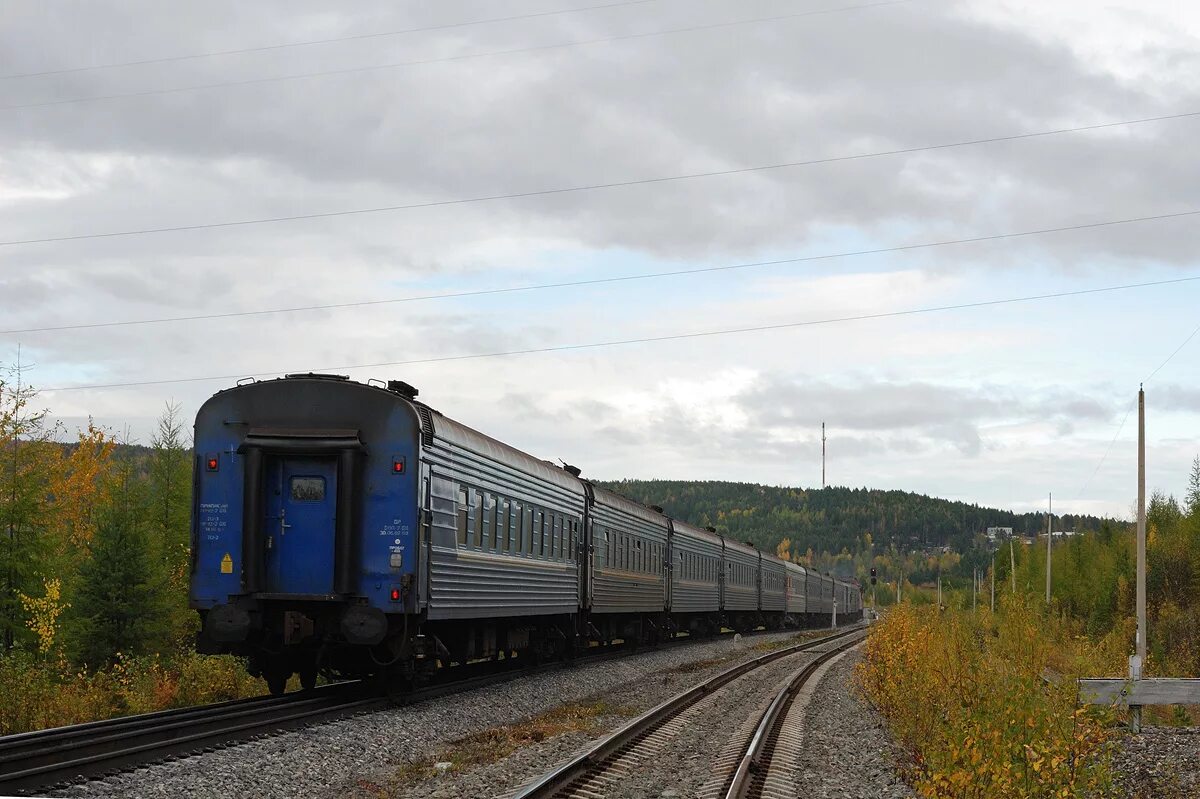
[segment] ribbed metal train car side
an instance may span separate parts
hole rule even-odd
[[[670,552],[671,566],[670,572],[672,581],[670,609],[671,613],[715,613],[721,608],[721,573],[723,557],[723,540],[716,535],[678,520],[671,520],[672,531]]]
[[[821,575],[821,612],[826,615],[831,614],[833,610],[834,594],[834,581],[831,576]]]
[[[666,517],[638,504],[593,485],[594,499],[590,512],[591,538],[593,548],[591,610],[592,614],[637,613],[662,613],[667,603],[667,587],[664,565],[668,544],[668,523]]]
[[[428,545],[428,619],[513,618],[540,615],[575,614],[579,608],[580,576],[576,558],[577,538],[584,519],[585,495],[582,483],[572,475],[434,412],[432,419],[433,436],[424,442],[423,455],[429,478],[428,499],[431,521]],[[567,535],[574,543],[547,550],[545,525],[560,518],[569,521]],[[490,543],[480,524],[480,512],[493,529]],[[502,544],[494,533],[501,524],[508,531]],[[517,547],[512,545],[513,529],[519,537]]]
[[[760,552],[753,547],[730,539],[725,539],[724,556],[725,560],[724,569],[725,578],[724,583],[723,611],[757,611],[759,607],[759,581],[758,576]]]
[[[791,615],[805,614],[807,610],[807,604],[805,592],[806,576],[806,570],[800,565],[791,562],[785,564],[786,596],[785,611]]]
[[[786,605],[786,587],[787,581],[784,561],[769,555],[763,555],[761,561],[761,609],[765,612],[781,613],[785,611]]]

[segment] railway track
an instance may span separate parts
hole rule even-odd
[[[651,709],[553,771],[519,789],[510,799],[546,799],[560,797],[595,799],[604,796],[636,770],[656,765],[656,758],[715,692],[736,680],[778,659],[827,647],[789,679],[786,691],[794,699],[795,694],[823,664],[859,643],[865,636],[860,627],[775,651],[733,667]],[[762,770],[764,745],[779,742],[780,736],[772,732],[760,733],[761,721],[754,733],[737,752],[748,754],[717,759],[707,793],[717,796],[742,797]],[[778,716],[780,700],[778,696],[767,712],[773,719]],[[756,753],[754,758],[749,758],[748,752]]]
[[[795,673],[761,717],[724,793],[725,799],[793,799],[797,794],[795,766],[803,744],[802,732],[807,702],[796,702],[805,691],[811,692],[832,660],[860,643],[860,637],[838,645],[819,656]]]
[[[85,777],[96,777],[136,766],[285,730],[386,706],[388,701],[367,690],[360,682],[347,682],[322,686],[311,691],[227,702],[139,715],[7,736],[0,738],[0,795],[43,788]]]
[[[85,778],[97,778],[151,763],[165,761],[343,717],[385,709],[398,704],[362,682],[352,681],[321,686],[311,691],[233,701],[124,717],[0,737],[0,796],[67,784]],[[400,703],[409,704],[570,665],[558,662],[520,669],[507,669],[451,680],[414,691]],[[587,656],[588,663],[634,654],[631,650],[620,649]],[[686,637],[665,645],[688,645]]]

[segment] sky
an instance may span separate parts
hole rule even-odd
[[[1167,2],[956,0],[634,0],[402,3],[64,2],[14,0],[0,24],[0,365],[18,362],[68,439],[88,418],[144,444],[167,402],[191,416],[209,395],[243,378],[316,370],[413,383],[432,407],[539,457],[565,459],[593,478],[715,479],[820,487],[822,421],[826,424],[829,484],[913,491],[1021,511],[1043,509],[1052,491],[1055,511],[1129,516],[1136,494],[1136,389],[1146,382],[1148,485],[1180,496],[1200,445],[1199,239],[1200,9]],[[138,324],[107,324],[223,314],[236,316]]]

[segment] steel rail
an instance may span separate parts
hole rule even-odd
[[[861,626],[778,650],[734,666],[671,698],[632,720],[575,757],[519,789],[509,799],[544,799],[555,796],[592,773],[603,769],[606,762],[718,688],[747,673],[783,657],[807,651],[860,632]]]
[[[762,783],[770,766],[771,743],[777,738],[782,724],[797,694],[812,677],[821,666],[860,643],[866,636],[862,636],[842,644],[820,655],[797,672],[784,688],[779,692],[763,715],[755,731],[724,795],[725,799],[746,799],[761,792]]]
[[[501,669],[474,675],[470,665],[463,670],[469,674],[417,689],[400,700],[383,698],[365,681],[347,681],[325,685],[309,691],[236,700],[127,716],[0,737],[0,795],[54,786],[114,774],[133,767],[159,762],[351,715],[420,702],[560,668],[599,662],[653,649],[605,648],[572,661],[558,661],[532,666],[513,667],[506,661]],[[658,645],[675,646],[712,640],[681,637]]]

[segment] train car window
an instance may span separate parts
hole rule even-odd
[[[561,516],[555,514],[552,519],[549,557],[554,558],[561,556]]]
[[[469,527],[469,509],[468,488],[460,486],[458,495],[457,540],[459,545],[466,545]]]
[[[527,551],[531,522],[532,509],[527,505],[518,508],[519,520],[520,527],[515,547],[515,551],[519,553]]]
[[[495,526],[497,501],[495,496],[490,493],[486,493],[484,499],[484,520],[482,548],[486,550],[494,549],[495,544]]]
[[[546,553],[549,522],[547,513],[543,512],[539,527],[537,549],[536,554],[544,557]]]
[[[290,496],[293,501],[302,501],[306,502],[321,501],[325,500],[325,478],[320,476],[293,476],[290,480]]]
[[[603,561],[605,566],[611,568],[612,566],[612,552],[610,544],[610,537],[609,532],[606,528],[603,533],[604,553]]]
[[[539,508],[534,510],[532,521],[532,528],[528,551],[530,555],[536,555],[538,551],[542,525],[544,517],[544,511]]]
[[[500,499],[497,504],[496,549],[506,553],[509,549],[509,543],[511,532],[510,528],[511,508],[510,501],[506,499]]]
[[[483,492],[477,489],[474,493],[474,520],[475,524],[474,535],[474,546],[478,548],[482,547],[484,519],[484,505]]]

